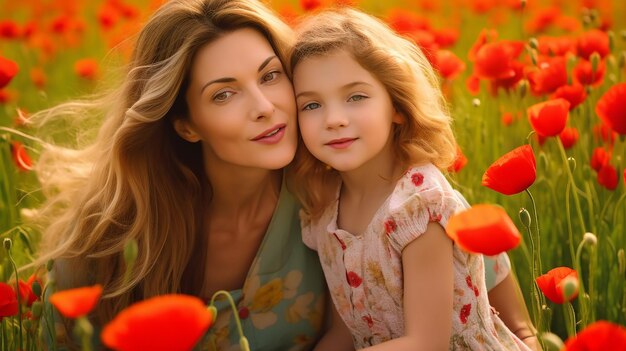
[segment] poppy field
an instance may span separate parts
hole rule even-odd
[[[295,24],[299,15],[328,6],[351,4],[379,17],[400,33],[417,42],[439,74],[441,87],[447,100],[458,145],[458,156],[447,177],[471,204],[490,204],[473,208],[477,213],[459,221],[449,231],[459,246],[490,255],[507,250],[532,319],[546,350],[626,350],[626,3],[622,0],[281,0],[268,2],[289,24]],[[133,35],[163,0],[100,0],[94,1],[0,0],[0,242],[0,350],[41,350],[44,341],[56,339],[51,320],[54,311],[75,320],[83,349],[90,350],[93,330],[86,317],[103,290],[98,285],[57,294],[45,275],[54,263],[20,270],[36,257],[41,228],[36,225],[38,210],[45,198],[36,169],[41,152],[53,144],[71,148],[85,147],[94,137],[100,116],[86,116],[80,120],[53,120],[40,127],[28,120],[34,112],[71,100],[99,93],[119,82],[131,52]],[[169,332],[153,332],[157,325],[186,325],[185,333],[171,349],[190,350],[215,318],[213,311],[184,296],[170,295],[123,311],[102,333],[101,339],[113,349],[144,350]],[[150,314],[152,329],[128,331],[127,326]],[[172,309],[189,311],[178,322],[167,320]],[[51,296],[51,304],[42,304],[42,295]]]

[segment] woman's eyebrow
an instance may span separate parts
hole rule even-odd
[[[219,83],[225,83],[232,82],[236,81],[236,79],[231,77],[222,77],[224,78],[220,78],[210,81],[204,85],[202,87],[200,90],[200,94],[209,86],[212,84]],[[277,58],[277,56],[276,55],[272,55],[264,60],[261,64],[258,69],[258,72],[262,71],[272,60]]]

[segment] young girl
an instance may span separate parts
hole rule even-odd
[[[291,185],[303,204],[302,236],[305,244],[318,252],[335,308],[332,324],[317,349],[419,350],[529,350],[503,323],[488,303],[482,256],[461,251],[447,236],[444,228],[450,216],[465,207],[440,170],[448,167],[455,157],[455,141],[434,72],[422,53],[415,45],[397,35],[381,21],[355,10],[343,9],[319,13],[301,24],[298,41],[292,53],[291,61],[302,142],[307,146],[300,148],[292,169],[294,179]]]

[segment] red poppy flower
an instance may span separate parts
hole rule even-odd
[[[469,91],[471,95],[477,95],[480,91],[480,78],[474,74],[471,74],[466,80],[466,87],[468,91]]]
[[[607,161],[599,170],[597,176],[597,180],[599,184],[609,190],[614,190],[617,188],[619,177],[617,170]]]
[[[556,22],[556,26],[562,29],[567,32],[579,32],[582,27],[582,25],[580,21],[576,17],[568,16],[563,15],[558,18]]]
[[[459,30],[455,28],[445,28],[434,31],[435,41],[439,47],[444,48],[450,47],[454,45],[457,41],[460,35]]]
[[[611,153],[605,149],[601,147],[597,147],[593,150],[591,160],[591,167],[597,172],[606,164],[608,163],[611,157]]]
[[[47,78],[45,73],[42,68],[38,67],[32,67],[30,71],[30,78],[33,83],[37,88],[41,89],[45,86],[47,82]]]
[[[137,303],[123,310],[109,323],[104,328],[101,335],[103,343],[110,348],[121,351],[157,350],[167,350],[176,351],[191,350],[213,322],[213,316],[200,299],[192,296],[171,294],[154,297]]]
[[[606,321],[600,320],[589,325],[575,336],[569,338],[566,342],[564,351],[596,351],[619,350],[626,350],[626,327]]]
[[[556,21],[562,14],[561,8],[555,6],[539,9],[535,14],[525,25],[526,29],[531,33],[542,32],[546,30],[549,26],[553,25]]]
[[[626,83],[620,83],[611,87],[597,102],[595,110],[600,119],[612,129],[616,132],[622,135],[626,135],[626,104],[623,102],[626,101]]]
[[[86,315],[94,308],[102,293],[102,285],[94,285],[94,286],[71,289],[57,292],[50,296],[49,300],[64,317],[71,318],[78,318]]]
[[[17,295],[11,286],[3,282],[0,282],[0,322],[4,317],[8,317],[17,315],[18,311]]]
[[[614,131],[608,126],[605,123],[601,122],[597,124],[595,124],[592,128],[593,135],[596,140],[601,140],[607,144],[612,145],[617,137],[618,133]]]
[[[504,79],[514,77],[516,73],[512,65],[513,60],[515,60],[523,50],[523,46],[518,42],[499,41],[499,42],[489,43],[485,44],[477,51],[474,64],[474,71],[477,76],[484,79]]]
[[[10,20],[2,20],[4,21],[0,21],[0,38],[9,39],[15,39],[21,36],[19,25],[14,21]]]
[[[574,80],[578,83],[585,85],[598,86],[602,84],[604,77],[606,69],[605,63],[603,61],[599,61],[596,71],[593,71],[591,62],[581,59],[574,68],[573,71]]]
[[[566,100],[570,103],[570,111],[579,105],[586,99],[587,95],[584,86],[580,84],[575,84],[571,85],[565,85],[558,88],[550,97],[552,99],[562,98]]]
[[[548,94],[553,92],[560,87],[567,84],[567,71],[565,57],[552,57],[550,58],[541,58],[538,63],[537,68],[528,72],[527,75],[532,92],[537,95]]]
[[[578,130],[574,127],[567,127],[569,128],[564,128],[562,132],[558,135],[565,149],[568,149],[575,145],[579,138],[579,134]]]
[[[571,38],[563,36],[558,37],[540,36],[537,38],[538,42],[538,47],[537,49],[540,54],[546,56],[563,56],[569,53],[575,53],[575,46],[574,42]]]
[[[580,35],[577,41],[577,52],[578,56],[588,60],[593,53],[597,52],[602,58],[609,54],[610,50],[609,45],[609,39],[608,34],[599,30],[595,29],[584,33]]]
[[[445,229],[448,235],[457,245],[466,251],[488,255],[495,255],[514,248],[521,242],[521,235],[513,222],[504,209],[498,206],[487,204],[479,204],[461,212],[454,214],[448,221]]]
[[[435,55],[434,67],[444,79],[453,79],[465,70],[465,64],[462,60],[449,50],[438,50]]]
[[[120,16],[116,9],[113,5],[108,3],[104,3],[98,10],[97,17],[101,28],[106,31],[114,27],[118,21]]]
[[[87,58],[88,59],[83,59],[76,61],[74,67],[76,74],[80,77],[87,79],[95,79],[98,74],[98,63],[95,59],[91,59]]]
[[[0,89],[8,85],[18,72],[19,68],[17,64],[13,61],[0,56]]]
[[[530,106],[527,110],[528,117],[532,127],[539,135],[547,137],[555,136],[561,133],[565,127],[569,113],[569,102],[564,99],[559,98],[550,100]]]
[[[21,142],[17,141],[13,141],[11,144],[11,151],[13,160],[17,167],[19,171],[24,171],[24,172],[32,170],[33,163],[24,146]]]
[[[459,146],[457,144],[456,153],[456,157],[453,164],[447,169],[451,172],[459,173],[457,172],[459,172],[464,168],[468,161],[467,157],[465,156]]]
[[[565,299],[563,295],[563,282],[566,277],[571,276],[578,279],[578,275],[576,271],[567,267],[557,267],[538,277],[535,280],[538,286],[546,297],[550,300],[555,303],[561,304],[565,302]],[[577,293],[571,297],[569,301],[573,300],[577,295]]]
[[[506,126],[510,126],[513,122],[513,114],[509,112],[506,112],[502,114],[501,119],[502,124]]]
[[[536,178],[536,160],[532,149],[530,145],[524,145],[509,152],[498,159],[487,169],[482,178],[482,185],[490,188],[505,195],[512,195],[523,191],[533,184]]]
[[[395,8],[391,9],[386,19],[386,21],[392,29],[393,28],[398,34],[405,34],[413,32],[419,30],[430,30],[431,28],[430,22],[425,18],[421,17],[414,13],[403,9]]]
[[[303,10],[308,11],[312,11],[320,7],[321,7],[322,3],[321,0],[300,0],[300,4]]]
[[[33,293],[32,288],[32,281],[30,284],[25,282],[21,280],[20,279],[18,283],[19,287],[19,290],[21,302],[25,304],[29,307],[38,299],[36,295]]]
[[[499,89],[502,88],[507,91],[509,91],[517,86],[517,85],[524,77],[524,64],[515,60],[510,63],[510,68],[514,71],[514,75],[510,77],[505,78],[493,79],[490,82],[490,90],[493,96],[497,95]]]

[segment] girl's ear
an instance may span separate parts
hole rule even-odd
[[[173,125],[176,132],[180,137],[189,142],[193,143],[197,142],[201,140],[201,138],[187,120],[183,118],[178,118],[174,120]]]

